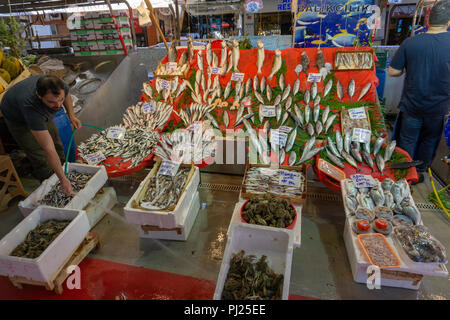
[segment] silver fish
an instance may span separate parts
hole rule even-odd
[[[289,113],[287,112],[285,112],[282,119],[281,124],[282,125],[284,125],[286,121],[287,121],[289,117]]]
[[[342,140],[342,136],[340,131],[338,130],[336,130],[336,147],[340,154],[344,148],[344,141]]]
[[[298,105],[294,105],[294,111],[296,115],[299,120],[300,123],[303,127],[304,123],[304,119],[303,114],[301,110]]]
[[[327,95],[331,90],[333,83],[331,78],[326,84],[324,88],[323,97],[327,96]]]
[[[394,201],[396,204],[400,205],[402,201],[404,198],[401,185],[397,183],[393,183],[391,187],[391,194],[393,195]],[[381,160],[384,160],[382,159],[384,158],[380,157]],[[379,157],[379,155],[376,156]]]
[[[226,65],[227,57],[227,46],[225,41],[222,41],[221,44],[221,53],[220,68],[222,69]]]
[[[231,81],[229,82],[228,83],[224,91],[224,97],[223,95],[224,100],[227,100],[231,92],[232,81],[231,83]]]
[[[290,110],[290,108],[292,104],[292,98],[290,95],[287,99],[284,108],[285,106],[285,110]]]
[[[263,97],[256,91],[254,92],[255,96],[260,103],[263,104],[265,103]]]
[[[327,133],[330,127],[332,126],[333,122],[337,116],[338,115],[334,114],[332,116],[328,118],[326,123],[325,126],[325,131],[323,132]]]
[[[313,82],[311,86],[311,90],[310,88],[311,94],[311,99],[313,99],[314,100],[317,94],[317,83],[315,82]]]
[[[232,42],[232,63],[234,72],[239,72],[238,67],[238,66],[240,55],[239,43],[235,38]]]
[[[289,156],[288,163],[291,167],[292,166],[295,164],[297,157],[296,153],[293,151],[292,151]]]
[[[297,164],[298,165],[304,162],[309,160],[314,157],[317,153],[321,152],[324,148],[325,147],[321,147],[310,151],[304,158],[300,160]]]
[[[348,94],[350,98],[351,100],[355,92],[355,82],[353,78],[352,78],[349,83],[348,92]]]
[[[419,224],[421,219],[420,218],[420,213],[415,207],[410,204],[404,206],[402,211],[404,215],[408,216],[412,220],[415,225]]]
[[[279,86],[282,92],[284,90],[285,86],[285,79],[283,74],[281,74],[279,78]]]
[[[313,123],[307,123],[306,130],[307,128],[307,133],[311,136],[315,135],[314,134],[314,128],[312,124]]]
[[[316,131],[316,135],[320,135],[322,133],[323,127],[322,123],[319,121],[317,121],[315,125]]]
[[[226,110],[224,110],[223,115],[223,121],[226,129],[227,127],[228,129],[229,123],[229,118],[228,114]]]
[[[316,98],[314,100],[314,105],[319,105],[321,100],[321,99],[320,95],[316,95]]]
[[[342,85],[338,79],[336,90],[337,88],[337,96],[339,100],[342,100],[343,96],[343,89]]]
[[[337,158],[341,158],[341,156],[337,149],[336,148],[333,141],[330,137],[327,138],[328,142],[328,146],[330,150]]]
[[[394,183],[393,179],[387,178],[385,179],[381,182],[381,187],[382,185],[383,190],[387,191],[391,191],[391,188]]]
[[[351,154],[356,161],[360,163],[362,163],[362,157],[360,153],[359,143],[355,142],[354,141],[351,145]]]
[[[313,112],[313,121],[316,122],[318,121],[320,113],[320,107],[317,103],[317,105],[314,105]]]
[[[252,85],[252,79],[249,77],[246,83],[245,88],[245,94],[246,96],[249,95]]]
[[[289,152],[292,148],[295,142],[297,135],[297,128],[294,128],[289,135],[288,139],[286,143],[286,152]]]
[[[376,156],[381,148],[382,145],[385,139],[381,136],[379,136],[376,140],[374,144],[374,149],[373,153],[375,157]]]
[[[276,105],[280,104],[281,100],[281,96],[282,95],[278,94],[275,99],[273,103],[275,105]]]
[[[386,162],[390,161],[391,158],[396,146],[396,140],[392,140],[385,149],[384,160]]]
[[[280,150],[279,159],[279,163],[280,165],[284,163],[285,159],[285,150],[283,149]]]
[[[245,109],[244,105],[241,105],[238,110],[237,114],[236,115],[236,120],[241,118],[243,115],[243,111],[244,113]]]
[[[357,169],[358,169],[357,163],[356,162],[352,156],[344,150],[341,153],[341,155],[345,160],[347,162],[352,166]]]
[[[264,62],[265,56],[264,45],[262,41],[258,39],[257,44],[257,74],[261,74],[261,70]]]
[[[263,76],[260,82],[260,93],[263,94],[266,88],[266,78]]]
[[[310,61],[308,55],[307,56],[306,51],[303,51],[301,55],[301,59],[302,71],[306,73],[309,68],[309,65]]]
[[[348,153],[350,153],[351,141],[351,131],[349,130],[345,133],[344,140],[344,150]]]
[[[267,99],[269,102],[269,104],[272,100],[272,91],[270,86],[268,84],[266,88],[266,93]]]
[[[324,111],[323,110],[322,117],[322,123],[326,123],[330,110],[330,108],[328,105]]]
[[[213,58],[212,55],[211,44],[209,41],[206,46],[206,58],[208,66],[211,66]]]
[[[303,152],[301,158],[302,159],[309,153],[311,149],[314,145],[316,140],[315,137],[313,137],[307,141],[304,147]]]
[[[296,72],[298,78],[299,73],[302,71],[302,65],[300,64],[298,64],[295,69],[294,71]]]
[[[376,158],[374,159],[376,159],[376,163],[379,170],[382,176],[383,174],[384,176],[385,162],[383,158],[380,154],[377,154]]]
[[[279,105],[276,105],[275,110],[276,108],[276,118],[277,122],[279,122],[281,117],[282,112],[282,108],[281,105],[277,104]]]
[[[203,56],[202,51],[199,50],[197,54],[197,59],[198,69],[202,71],[202,72],[204,71],[203,66]]]
[[[275,55],[273,61],[272,69],[271,73],[268,78],[268,80],[271,80],[274,75],[278,72],[281,67],[282,63],[281,52],[282,51],[277,48],[275,51]]]
[[[342,168],[345,168],[345,166],[333,153],[329,152],[328,148],[326,148],[326,152],[329,159],[336,165]]]
[[[310,93],[308,89],[305,91],[304,98],[305,105],[309,105],[310,99]]]
[[[311,111],[309,105],[306,105],[305,108],[305,123],[309,123],[310,121],[310,117]]]
[[[385,201],[383,190],[376,186],[372,188],[369,193],[376,207],[377,206],[383,206]]]
[[[364,151],[370,155],[371,154],[370,149],[370,142],[366,142],[368,143],[363,143],[363,147]]]
[[[289,95],[291,91],[291,87],[289,83],[284,90],[282,96],[282,101],[286,100]]]
[[[358,101],[360,101],[367,93],[369,91],[372,84],[371,82],[370,82],[366,84],[361,91],[361,92],[357,100]]]
[[[365,150],[362,151],[362,156],[364,160],[372,170],[373,172],[374,168],[374,163],[372,158],[369,153]]]
[[[259,78],[255,75],[253,79],[253,91],[255,92],[259,90]]]
[[[263,112],[262,114],[262,110],[263,108],[261,103],[259,106],[259,111],[258,109],[260,123],[262,124],[262,123],[264,119]],[[256,91],[255,94],[256,96]]]
[[[358,190],[353,180],[347,180],[345,184],[345,189],[348,195],[353,196],[351,197],[356,197],[358,194]]]
[[[294,96],[299,92],[300,80],[297,78],[294,83],[293,88],[293,96]]]
[[[358,205],[358,203],[355,197],[354,197],[348,196],[350,197],[346,197],[345,202],[349,211],[354,213],[357,209]]]

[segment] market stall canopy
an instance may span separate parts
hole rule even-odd
[[[0,15],[12,13],[14,14],[25,13],[35,13],[45,11],[46,13],[59,12],[101,11],[108,10],[108,8],[106,0],[10,0],[0,2]],[[135,9],[141,4],[142,0],[110,0],[111,3],[114,10],[131,8]],[[171,0],[151,0],[152,6],[155,8],[167,7],[174,2]]]
[[[234,14],[241,11],[242,7],[242,1],[238,0],[222,1],[216,1],[194,0],[186,0],[187,7],[186,5],[187,10],[190,15],[199,16],[203,15],[226,14]]]

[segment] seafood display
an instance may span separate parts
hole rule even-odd
[[[93,176],[92,174],[87,174],[81,173],[74,171],[70,171],[67,175],[73,189],[72,194],[68,195],[62,192],[60,185],[60,181],[53,185],[49,192],[46,193],[42,199],[38,201],[38,205],[45,205],[49,206],[62,208],[69,204],[70,202],[77,193],[85,187],[88,182]]]
[[[341,52],[337,51],[335,58],[335,67],[334,65],[335,70],[352,70],[373,69],[373,52],[367,52],[369,51],[361,52]]]
[[[221,299],[224,300],[281,300],[283,287],[284,277],[282,274],[276,274],[269,266],[266,255],[261,256],[256,262],[256,256],[252,255],[246,255],[242,249],[240,252],[232,255],[230,262],[229,270],[225,281]]]
[[[370,118],[366,117],[362,119],[351,119],[350,116],[349,110],[352,110],[350,109],[346,109],[341,111],[341,129],[343,133],[351,131],[355,128],[360,128],[368,130],[370,130],[369,119]],[[368,115],[366,111],[367,117]]]
[[[388,267],[397,266],[401,264],[399,258],[397,257],[389,243],[387,241],[384,235],[380,234],[369,234],[365,235],[360,235],[359,238],[360,241],[370,262],[375,265],[382,267]]]
[[[173,108],[171,104],[165,103],[160,101],[158,102],[152,100],[144,103],[140,102],[133,106],[127,108],[123,117],[123,122],[126,127],[134,129],[139,129],[162,130],[172,114]]]
[[[300,188],[296,188],[288,186],[282,185],[281,186],[279,182],[280,178],[280,170],[287,170],[285,169],[275,169],[260,167],[250,167],[246,174],[245,180],[243,185],[245,188],[246,192],[251,193],[260,194],[271,193],[276,195],[292,197],[296,196],[301,197],[305,191],[306,179],[302,173],[301,178],[301,183]]]
[[[151,178],[144,196],[140,201],[140,206],[147,209],[167,210],[178,203],[178,201],[181,196],[187,181],[188,175],[189,177],[190,168],[180,168],[174,177],[163,175],[156,175]]]
[[[411,260],[415,262],[434,263],[440,263],[447,264],[448,262],[445,247],[432,235],[430,233],[426,227],[422,225],[410,226],[412,225],[405,225],[394,228],[395,236],[403,249]]]
[[[99,133],[95,133],[85,141],[80,144],[78,148],[80,156],[87,162],[89,162],[89,155],[100,151],[104,156],[105,158],[121,156],[121,162],[126,162],[131,160],[129,167],[135,167],[153,152],[154,147],[158,142],[160,138],[159,134],[155,131],[147,129],[142,129],[138,128],[134,129],[126,128],[126,129],[123,139],[118,139],[108,138],[108,130],[104,130]]]
[[[242,210],[242,217],[247,223],[282,228],[289,227],[293,222],[296,216],[296,212],[290,203],[288,199],[277,197],[269,193],[267,193],[261,196],[256,196],[247,201]]]
[[[71,222],[70,220],[56,220],[52,219],[42,223],[36,227],[36,228],[29,232],[24,241],[12,251],[10,255],[23,258],[34,259],[39,257],[58,236]]]

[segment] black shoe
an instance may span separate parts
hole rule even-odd
[[[418,174],[419,178],[418,181],[414,182],[414,180],[411,184],[411,185],[415,185],[421,183],[425,182],[424,181],[424,174],[420,172]]]

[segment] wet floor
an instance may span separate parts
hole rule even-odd
[[[213,185],[241,186],[242,176],[201,173],[200,201],[200,209],[187,241],[175,241],[140,238],[137,227],[126,223],[121,219],[107,215],[101,220],[93,230],[99,234],[102,246],[91,257],[204,279],[216,281],[227,240],[227,231],[235,204],[239,198],[238,188],[227,188],[236,191],[223,191]],[[308,182],[308,191],[315,194],[332,195],[325,201],[321,197],[308,198],[302,212],[302,234],[301,247],[294,250],[293,260],[291,268],[290,294],[326,299],[450,299],[450,279],[425,276],[419,291],[386,287],[379,290],[369,290],[366,285],[354,283],[343,237],[345,219],[342,202],[328,189],[313,179]],[[446,248],[450,248],[450,221],[441,210],[421,210],[424,223],[432,233]],[[123,217],[123,207],[134,192],[147,172],[142,172],[131,177],[110,180],[107,185],[115,188],[118,198],[118,203],[112,210],[119,216]],[[2,237],[23,219],[16,205],[10,210],[0,213],[0,237]],[[416,203],[428,203],[428,195],[432,190],[428,180],[424,183],[413,187],[413,195]],[[36,181],[27,178],[23,183],[29,192],[37,187]]]

